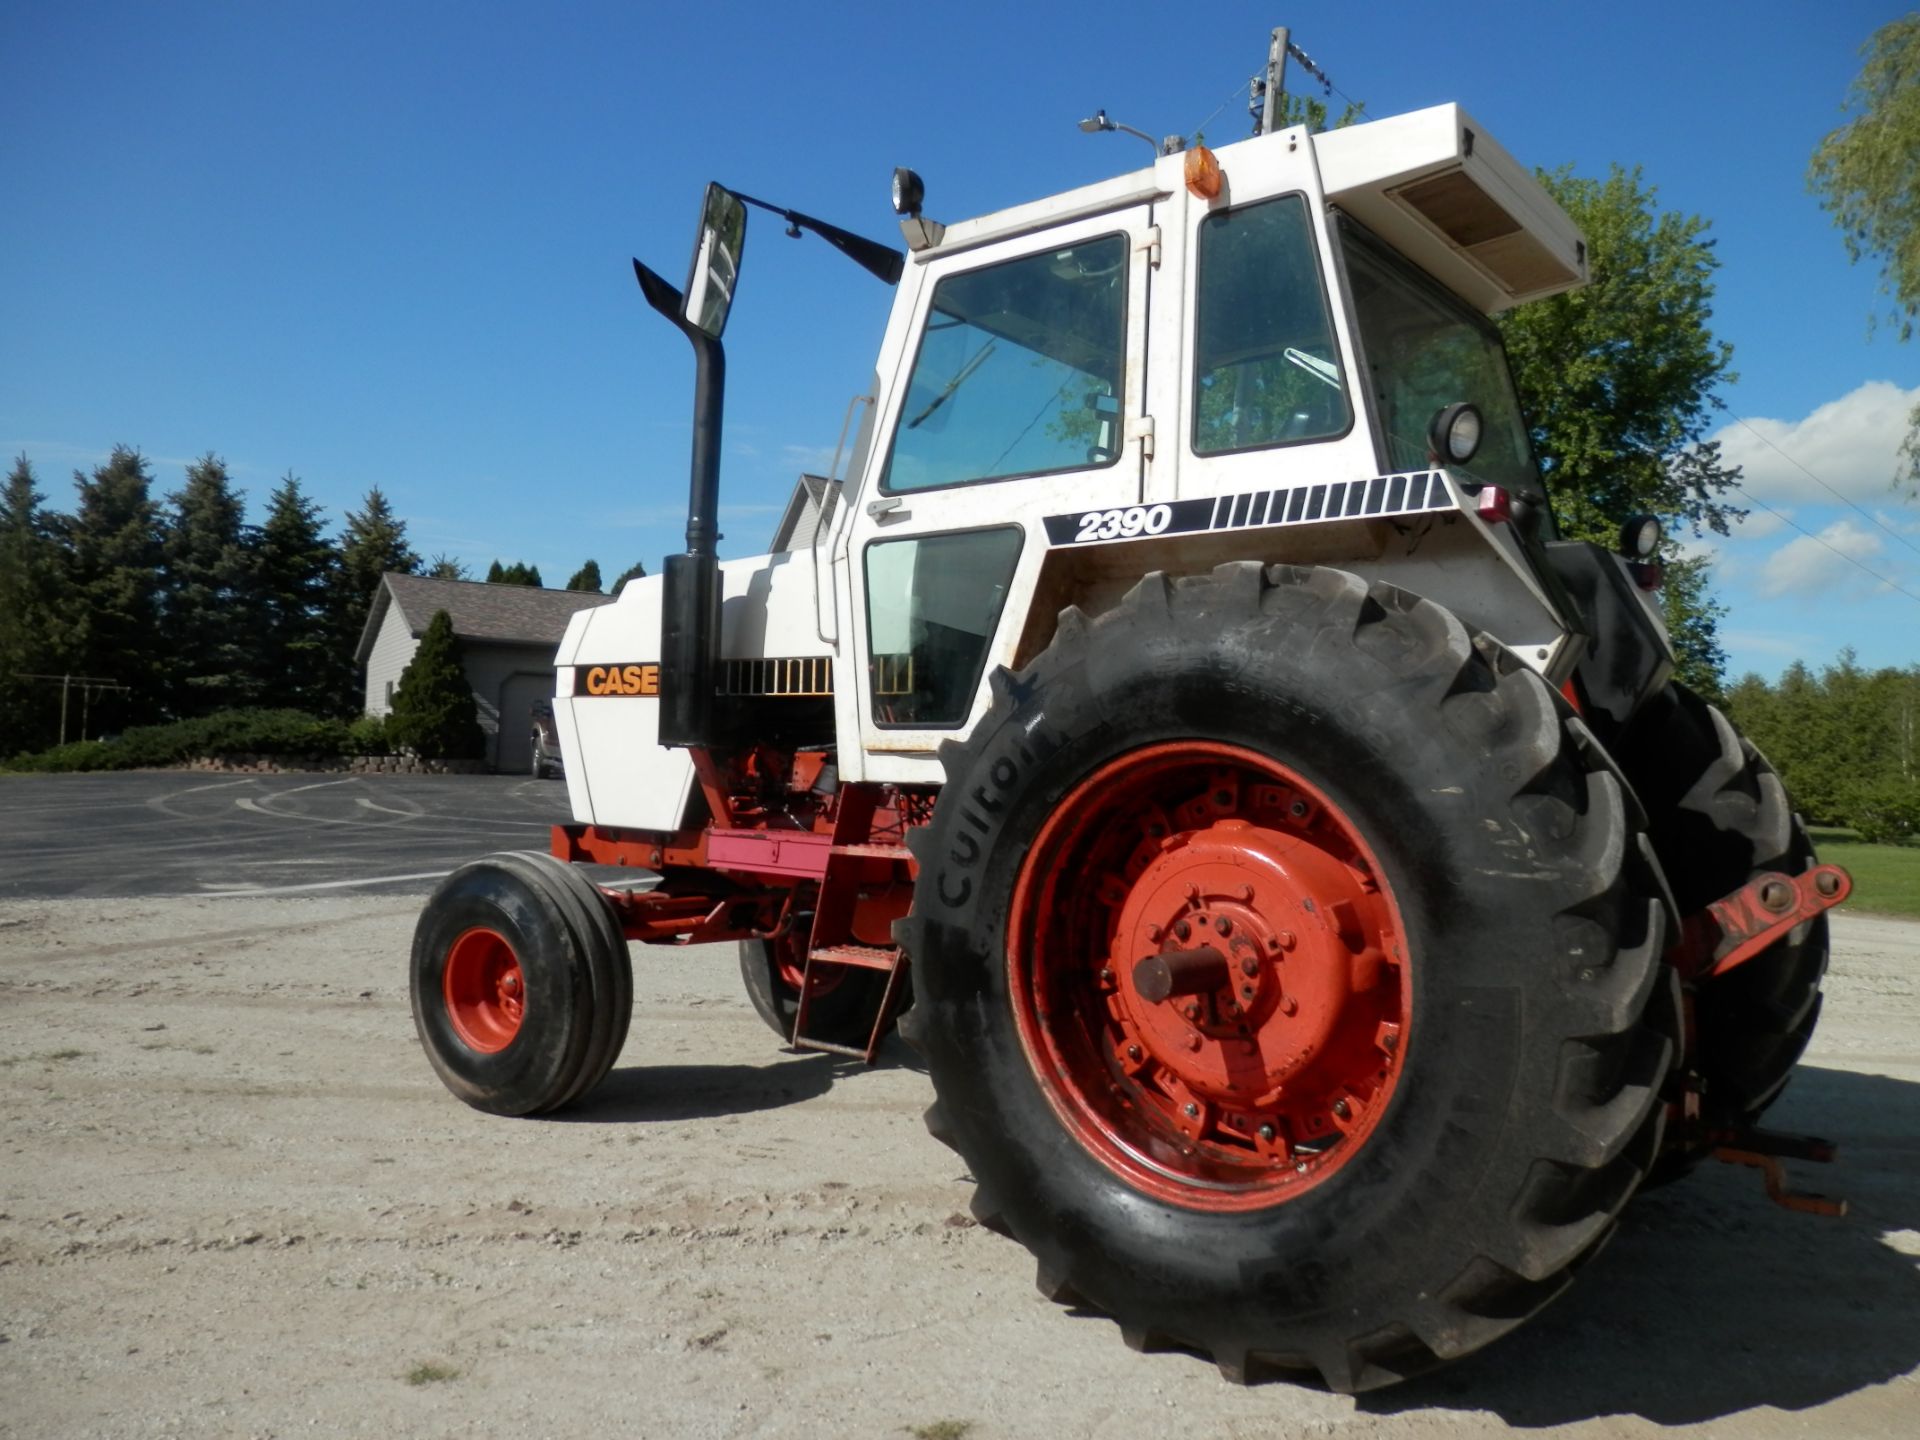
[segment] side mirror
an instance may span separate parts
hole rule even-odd
[[[716,340],[722,337],[738,276],[746,229],[746,208],[740,198],[717,183],[709,183],[702,202],[700,234],[684,293],[683,317],[687,324]]]

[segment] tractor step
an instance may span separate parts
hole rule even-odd
[[[896,947],[879,947],[845,944],[812,949],[809,953],[809,961],[865,968],[891,973],[898,963],[899,953]]]
[[[800,1003],[791,1040],[793,1050],[815,1050],[850,1056],[872,1063],[893,1010],[907,963],[899,948],[845,943],[811,948],[802,978]],[[875,1012],[873,1023],[864,1047],[819,1039],[805,1034],[808,1012],[822,977],[836,967],[862,969],[885,973],[887,980]]]
[[[911,854],[904,846],[892,844],[850,843],[846,844],[835,844],[830,847],[830,855],[837,857],[880,859],[905,863],[911,859]]]

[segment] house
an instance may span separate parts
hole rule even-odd
[[[842,489],[841,481],[803,472],[799,479],[778,524],[768,553],[781,553],[811,548],[824,529],[830,529]]]
[[[530,736],[532,707],[553,697],[555,686],[554,655],[572,615],[586,608],[612,603],[613,597],[596,593],[436,579],[389,572],[381,578],[354,658],[366,671],[365,712],[374,716],[390,713],[394,692],[436,611],[446,610],[462,648],[464,663],[487,738],[487,761],[502,773],[527,770],[531,763]]]

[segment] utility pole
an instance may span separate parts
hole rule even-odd
[[[76,681],[83,687],[83,740],[90,711],[90,696],[96,691],[130,693],[130,688],[110,678],[79,675],[68,673],[57,675],[18,672],[16,678],[61,684],[61,714],[59,744],[66,744],[70,689]]]
[[[1259,134],[1272,134],[1277,116],[1282,113],[1282,98],[1284,91],[1284,74],[1289,45],[1289,27],[1277,27],[1271,33],[1269,54],[1265,72],[1262,110]]]

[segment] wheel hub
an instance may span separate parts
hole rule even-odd
[[[1036,839],[1016,892],[1013,979],[1034,997],[1022,1016],[1022,1035],[1058,1110],[1096,1154],[1145,1188],[1214,1209],[1270,1203],[1342,1164],[1378,1122],[1398,1072],[1407,990],[1399,921],[1374,861],[1350,821],[1302,778],[1254,751],[1196,743],[1149,747],[1110,763],[1070,794]]]
[[[449,1021],[462,1042],[480,1053],[496,1053],[506,1048],[518,1033],[524,1017],[524,977],[517,957],[505,937],[490,929],[476,928],[464,932],[450,946],[443,973],[442,986]]]

